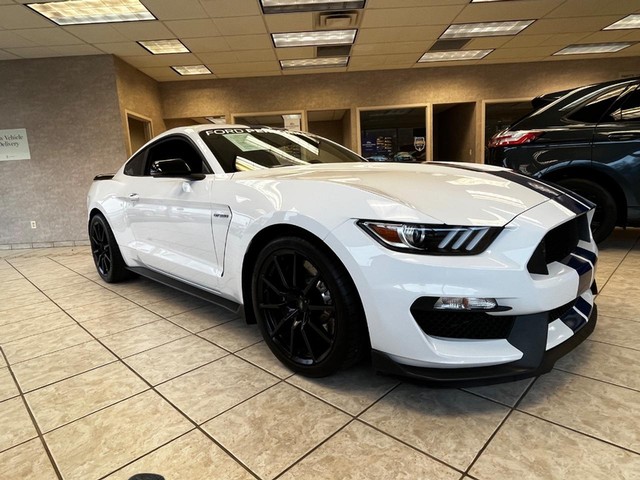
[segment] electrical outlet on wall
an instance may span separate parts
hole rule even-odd
[[[30,223],[32,229],[36,229],[37,227],[36,221],[34,220],[33,219]]]

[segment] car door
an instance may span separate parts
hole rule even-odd
[[[596,128],[593,145],[593,161],[607,165],[623,188],[631,214],[639,209],[640,201],[640,86],[636,86],[624,94],[612,107]]]
[[[230,220],[229,207],[211,205],[211,189],[214,183],[210,168],[197,149],[186,137],[171,136],[160,140],[148,148],[143,175],[138,177],[130,184],[125,215],[134,238],[139,262],[144,266],[202,287],[217,290],[222,272],[222,252],[217,252],[212,221],[216,214],[216,223]],[[204,180],[193,180],[186,178],[175,178],[153,177],[150,173],[153,161],[180,157],[190,165],[192,173],[206,173]]]

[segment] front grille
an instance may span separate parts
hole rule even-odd
[[[528,271],[534,274],[548,274],[548,270],[547,265],[555,261],[561,262],[567,258],[577,247],[580,240],[589,240],[588,228],[588,220],[585,213],[571,220],[556,227],[548,232],[537,247],[527,265]]]
[[[494,316],[481,312],[422,311],[412,311],[414,318],[424,333],[431,336],[461,339],[503,339],[508,337],[513,325],[514,316]]]
[[[570,302],[566,304],[556,308],[548,312],[549,316],[548,320],[549,324],[559,318],[561,318],[568,312],[573,309],[576,302],[575,299]]]

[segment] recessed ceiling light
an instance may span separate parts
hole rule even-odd
[[[190,65],[188,66],[172,66],[171,68],[179,74],[183,76],[192,75],[208,75],[213,73],[204,65]]]
[[[321,58],[304,59],[286,60],[281,60],[280,63],[283,70],[291,69],[306,68],[331,67],[346,67],[349,61],[349,57],[325,57]]]
[[[469,50],[447,51],[434,51],[425,53],[418,61],[418,63],[436,62],[445,61],[454,61],[475,60],[483,58],[493,51],[493,49],[488,49],[484,50]]]
[[[450,25],[440,37],[441,39],[456,38],[464,38],[509,35],[516,35],[534,22],[534,20],[521,20],[519,21],[489,22],[464,24],[456,24]]]
[[[601,43],[599,44],[578,44],[570,45],[555,53],[552,55],[564,55],[587,54],[614,53],[622,50],[632,45],[632,43]]]
[[[603,30],[608,30],[629,29],[640,28],[640,14],[631,14],[616,22],[604,28]]]
[[[226,117],[224,116],[209,116],[205,117],[205,119],[214,124],[221,125],[226,124]]]
[[[190,52],[188,48],[183,43],[176,39],[170,39],[166,40],[161,40],[139,41],[138,43],[152,54],[157,55],[165,54],[186,53]]]
[[[46,3],[32,3],[27,6],[59,25],[85,24],[155,20],[155,18],[139,0],[71,0],[67,1],[54,1]]]
[[[324,45],[354,44],[357,29],[349,29],[347,30],[313,31],[306,32],[284,33],[277,33],[271,34],[276,47],[316,46]]]
[[[365,0],[276,0],[260,0],[265,14],[299,12],[337,10],[345,10],[362,9],[365,5]]]

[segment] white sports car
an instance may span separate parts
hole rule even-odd
[[[257,322],[268,347],[289,368],[308,376],[322,376],[353,364],[371,351],[374,367],[380,371],[435,381],[469,382],[480,379],[513,379],[549,371],[556,359],[573,348],[594,330],[597,315],[594,302],[597,250],[588,228],[594,205],[566,191],[501,168],[466,163],[426,164],[368,163],[354,153],[326,139],[301,132],[231,125],[180,128],[167,131],[144,146],[115,174],[97,176],[88,195],[89,236],[97,270],[106,282],[118,282],[135,272],[243,313],[249,323]]]

